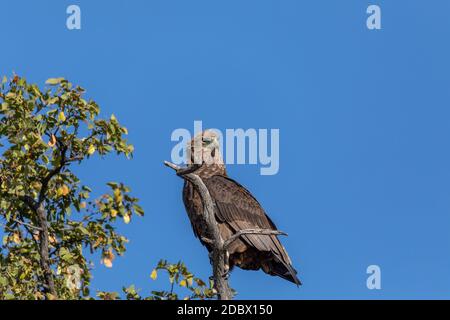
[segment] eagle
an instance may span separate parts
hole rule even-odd
[[[226,168],[220,153],[219,135],[213,130],[206,130],[192,139],[187,146],[188,169],[201,178],[208,190],[215,207],[215,217],[222,239],[225,241],[241,230],[250,229],[258,229],[277,230],[276,226],[253,195],[247,189],[227,175]],[[254,234],[244,234],[231,243],[227,250],[229,261],[228,268],[230,272],[235,266],[245,270],[261,270],[272,276],[278,276],[296,284],[297,286],[301,285],[288,254],[276,235]],[[210,239],[207,229],[207,225],[203,215],[203,202],[200,194],[193,183],[185,179],[183,190],[183,201],[195,235],[211,254],[213,246],[206,239]]]

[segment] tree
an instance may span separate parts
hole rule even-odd
[[[121,255],[125,250],[126,238],[118,233],[112,225],[116,219],[122,218],[127,224],[133,215],[143,215],[143,209],[137,204],[138,199],[131,196],[129,188],[121,183],[108,183],[111,192],[94,201],[90,199],[91,188],[82,184],[72,169],[73,165],[87,160],[96,153],[103,156],[113,151],[128,157],[132,156],[133,148],[124,137],[128,130],[121,126],[113,114],[108,120],[98,118],[100,109],[94,101],[83,99],[84,89],[73,85],[63,78],[49,79],[46,83],[49,87],[44,91],[16,75],[10,80],[3,78],[0,93],[0,147],[4,149],[0,162],[0,217],[3,221],[4,233],[1,260],[0,297],[31,298],[72,298],[89,295],[90,267],[82,251],[87,249],[92,252],[101,251],[105,266],[111,266],[115,255]],[[77,277],[80,283],[69,285]]]
[[[144,212],[137,199],[130,194],[130,189],[122,183],[112,182],[107,183],[109,191],[96,200],[91,199],[92,190],[81,182],[74,170],[74,166],[88,160],[97,154],[103,157],[112,152],[132,158],[133,147],[125,138],[128,132],[112,114],[108,120],[99,117],[100,109],[95,101],[83,99],[85,90],[62,78],[47,79],[45,91],[16,75],[11,79],[3,78],[0,88],[0,192],[0,224],[3,229],[3,241],[0,251],[0,299],[75,299],[91,297],[89,286],[91,278],[91,265],[86,256],[86,252],[101,253],[103,265],[111,267],[115,257],[124,254],[128,240],[116,230],[114,223],[120,218],[128,224],[134,216],[142,216]],[[177,283],[184,280],[195,279],[182,264],[174,265],[162,261],[157,268],[167,270]],[[214,291],[203,293],[209,288],[199,279],[199,292],[193,294],[192,298],[208,298],[214,295]],[[123,288],[127,298],[141,298],[133,287]],[[176,298],[172,290],[171,297],[164,292],[154,294],[148,298]],[[118,294],[101,292],[99,298],[117,298]]]

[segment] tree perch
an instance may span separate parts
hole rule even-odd
[[[198,166],[183,168],[165,160],[164,164],[168,167],[176,171],[179,176],[193,183],[202,198],[204,207],[203,213],[205,221],[207,225],[207,230],[208,234],[212,235],[212,239],[205,239],[212,247],[211,263],[213,268],[213,272],[214,286],[218,294],[219,300],[231,300],[233,297],[233,293],[229,285],[227,277],[228,273],[228,258],[227,248],[236,240],[243,235],[251,234],[270,235],[287,235],[286,233],[277,230],[259,229],[247,229],[238,231],[232,236],[225,240],[221,236],[216,219],[215,205],[206,186],[200,177],[194,173]]]
[[[200,195],[203,201],[204,207],[203,214],[207,225],[208,233],[212,235],[212,245],[213,249],[211,263],[212,261],[213,270],[214,286],[218,294],[219,300],[231,300],[233,296],[232,290],[229,286],[226,276],[227,272],[226,267],[228,265],[226,252],[224,249],[224,241],[221,236],[219,230],[215,217],[215,207],[208,190],[201,178],[192,172],[191,173],[183,174],[183,168],[169,162],[165,161],[164,164],[169,167],[177,171],[177,174],[181,174],[182,178],[187,179],[194,184]]]

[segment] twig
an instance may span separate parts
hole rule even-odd
[[[164,161],[164,165],[168,167],[174,169],[172,170],[178,171],[182,169],[181,167],[170,162],[166,161]]]
[[[24,226],[26,226],[32,229],[39,230],[37,231],[42,231],[42,228],[34,226],[25,222],[15,219],[11,219],[15,222]]]

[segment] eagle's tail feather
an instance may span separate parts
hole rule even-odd
[[[276,276],[278,276],[295,284],[298,286],[302,285],[301,281],[298,279],[297,275],[297,271],[289,264],[282,261],[283,260],[276,257],[267,264],[269,264],[267,269],[263,268],[264,271],[269,274]]]

